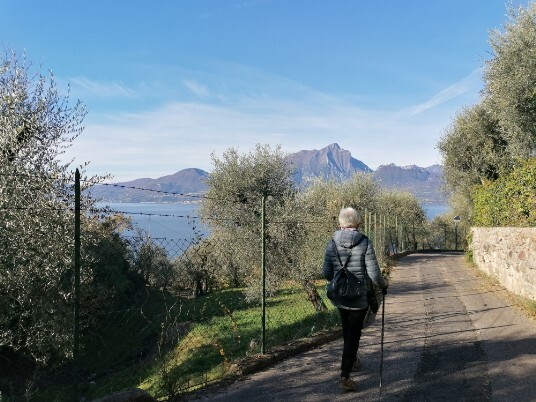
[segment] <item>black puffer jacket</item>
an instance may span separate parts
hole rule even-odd
[[[365,270],[372,281],[382,289],[388,286],[381,273],[372,244],[367,237],[356,230],[343,229],[336,232],[333,237],[343,265],[351,253],[350,259],[347,265],[347,269],[357,276],[365,286],[360,297],[354,301],[342,303],[334,302],[337,307],[349,309],[363,309],[368,307],[366,287],[368,282],[365,279]],[[331,241],[327,244],[323,266],[323,276],[329,281],[333,278],[334,274],[337,270],[342,269],[333,246],[333,242]]]

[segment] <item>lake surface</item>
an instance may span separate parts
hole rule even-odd
[[[437,205],[433,204],[431,205],[424,205],[423,208],[425,211],[427,218],[430,220],[434,219],[435,217],[446,213],[450,210],[450,206],[441,204]]]
[[[195,235],[196,231],[200,231],[204,234],[208,234],[208,230],[201,225],[197,215],[197,209],[200,204],[191,203],[106,203],[102,202],[97,204],[97,207],[108,207],[115,211],[120,212],[131,218],[133,223],[148,234],[151,238],[182,239],[191,240]]]
[[[195,230],[204,234],[208,234],[208,228],[202,226],[197,215],[197,211],[199,204],[193,203],[97,203],[98,207],[107,206],[116,211],[121,212],[128,216],[132,219],[133,223],[153,238],[162,238],[180,240],[184,239],[189,240],[195,236]],[[436,216],[446,213],[449,209],[449,205],[423,205],[428,219],[432,219]]]

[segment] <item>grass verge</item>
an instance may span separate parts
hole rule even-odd
[[[141,308],[115,312],[99,323],[99,330],[83,335],[83,361],[81,368],[80,394],[88,401],[115,392],[135,387],[144,389],[157,398],[167,398],[197,389],[243,371],[244,359],[257,360],[260,355],[263,341],[262,326],[262,312],[260,302],[249,302],[245,296],[246,289],[228,289],[193,299],[150,293]],[[300,286],[288,282],[266,300],[266,326],[264,344],[267,355],[281,346],[297,342],[326,330],[338,327],[339,319],[335,308],[327,301],[328,310],[323,312],[317,311]],[[73,385],[58,385],[34,394],[33,400],[72,400]],[[316,290],[325,299],[325,281],[317,281]]]

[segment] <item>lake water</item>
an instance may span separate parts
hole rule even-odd
[[[435,218],[436,216],[441,215],[447,213],[450,209],[451,208],[447,205],[439,204],[437,205],[434,204],[430,205],[424,205],[423,207],[427,216],[428,219],[431,220]]]
[[[98,203],[96,207],[108,207],[115,211],[120,212],[131,218],[134,224],[153,238],[162,238],[180,240],[184,239],[188,240],[194,238],[196,230],[204,234],[208,233],[208,230],[201,225],[197,215],[197,209],[200,204],[189,203]]]
[[[193,203],[98,203],[98,207],[107,206],[116,211],[121,212],[128,216],[132,219],[133,223],[143,230],[153,238],[162,238],[180,240],[184,239],[189,240],[195,236],[194,228],[204,234],[208,234],[208,229],[202,226],[197,216],[197,210],[199,204]],[[447,205],[423,205],[428,219],[432,219],[436,216],[448,212],[449,208]]]

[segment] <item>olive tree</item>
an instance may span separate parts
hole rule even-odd
[[[473,215],[472,194],[475,188],[489,181],[494,181],[509,173],[526,159],[536,155],[536,94],[534,90],[536,86],[536,59],[533,54],[536,47],[536,3],[532,3],[526,8],[509,9],[509,19],[503,31],[497,30],[491,32],[490,39],[492,54],[484,69],[484,86],[480,102],[459,112],[452,123],[438,143],[438,147],[444,161],[446,186],[452,195],[456,214],[462,213],[470,219]]]
[[[231,250],[240,250],[241,261],[234,261],[231,273],[248,272],[244,279],[260,278],[261,260],[261,242],[262,236],[261,219],[263,211],[263,198],[265,203],[266,223],[266,249],[268,272],[267,278],[269,287],[273,289],[289,267],[288,257],[292,255],[293,242],[289,241],[286,230],[279,230],[286,224],[280,220],[281,213],[296,194],[296,190],[293,178],[293,169],[289,157],[281,151],[280,145],[272,149],[269,145],[257,144],[253,150],[243,155],[233,148],[226,150],[220,158],[212,154],[214,168],[206,180],[208,191],[203,199],[199,212],[200,218],[210,227],[212,235],[221,239],[225,238],[229,242],[224,246]],[[244,280],[230,277],[230,283],[240,283]],[[249,285],[258,284],[257,280]]]
[[[254,150],[246,154],[241,154],[234,148],[230,148],[224,152],[220,160],[213,152],[212,157],[214,168],[206,179],[208,190],[202,202],[200,213],[201,217],[214,231],[230,227],[243,227],[252,230],[259,230],[259,221],[262,197],[271,197],[281,203],[285,201],[285,197],[293,196],[296,191],[292,176],[292,166],[287,155],[282,152],[280,145],[273,149],[268,145],[257,144]]]
[[[457,214],[462,214],[469,219],[472,215],[471,195],[475,186],[490,180],[495,180],[512,168],[513,160],[507,149],[508,145],[500,129],[499,124],[491,110],[491,101],[484,101],[471,107],[466,108],[457,114],[453,122],[438,143],[438,148],[443,157],[444,175],[444,184],[451,197],[451,205]]]
[[[493,30],[490,36],[490,43],[492,51],[492,58],[486,63],[484,75],[485,85],[484,93],[492,102],[491,110],[499,123],[500,129],[508,145],[509,152],[513,157],[524,159],[530,156],[536,156],[536,58],[534,54],[536,47],[536,3],[531,2],[526,9],[522,7],[509,9],[509,20],[505,25],[503,31]]]
[[[487,180],[496,180],[503,171],[507,171],[512,167],[507,151],[507,142],[500,131],[499,124],[492,112],[490,102],[482,102],[473,106],[464,109],[456,115],[454,121],[444,134],[438,144],[439,150],[443,156],[444,162],[444,172],[446,184],[449,190],[453,192],[470,189],[473,185],[480,184]]]
[[[377,197],[380,192],[379,186],[375,183],[370,175],[359,173],[355,173],[350,180],[341,182],[335,181],[318,179],[313,181],[301,195],[300,202],[309,215],[322,219],[324,223],[322,231],[329,236],[333,230],[338,227],[338,216],[340,209],[347,207],[351,207],[355,209],[363,215],[366,212],[374,212],[376,209]]]
[[[169,287],[175,278],[175,274],[172,262],[169,258],[165,249],[147,237],[143,237],[135,249],[134,268],[138,275],[142,278],[145,284],[165,292],[169,291]]]
[[[71,103],[68,95],[62,95],[52,74],[45,75],[33,67],[23,54],[6,53],[0,64],[0,250],[0,344],[30,354],[39,361],[45,362],[53,358],[63,359],[71,354],[72,312],[72,264],[74,243],[73,234],[74,219],[73,212],[74,198],[73,191],[74,173],[70,162],[62,162],[59,157],[83,130],[82,124],[86,111],[80,102]],[[97,177],[84,177],[83,188],[99,181]],[[91,204],[91,200],[82,198],[82,207],[86,210]]]

